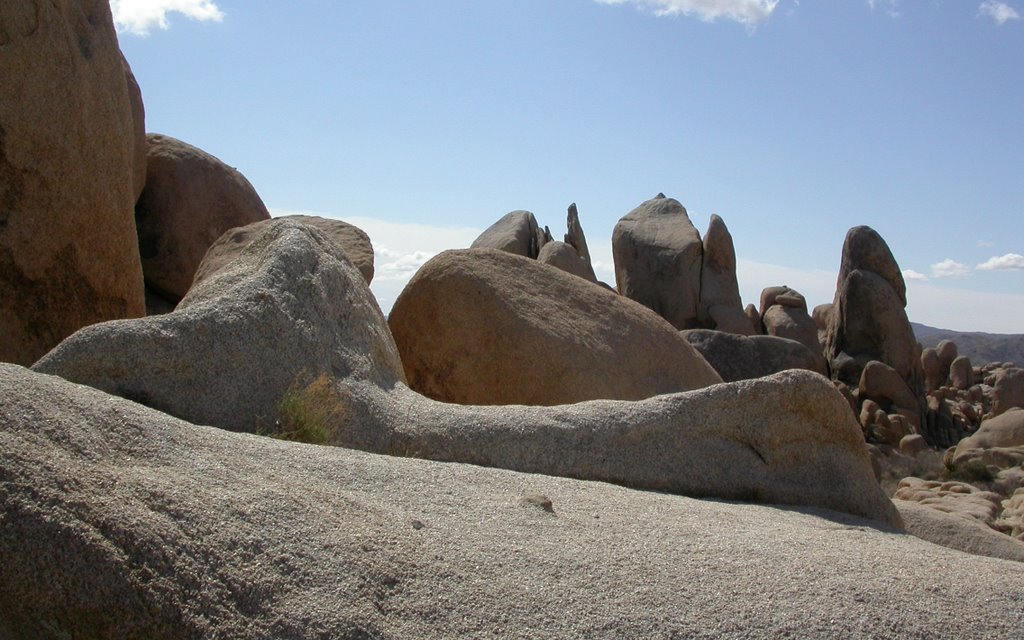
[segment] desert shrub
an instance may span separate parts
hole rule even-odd
[[[328,376],[323,373],[307,384],[302,377],[298,378],[284,394],[278,406],[278,417],[270,428],[261,431],[262,435],[266,435],[276,438],[313,444],[323,444],[329,441],[334,432],[344,421],[346,415],[345,404]]]
[[[976,460],[972,460],[958,465],[948,461],[945,464],[945,468],[942,474],[943,480],[955,480],[968,483],[986,483],[994,481],[994,476],[987,466],[980,461]]]

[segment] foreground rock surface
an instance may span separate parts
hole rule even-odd
[[[814,638],[1016,637],[1024,626],[1019,564],[952,551],[834,512],[703,501],[582,481],[295,444],[190,425],[128,401],[6,364],[0,369],[0,489],[4,562],[0,564],[0,637],[248,637],[412,637],[619,638],[623,637]]]
[[[669,324],[648,309],[614,293],[519,256],[500,251],[474,249],[445,252],[426,263],[410,281],[394,305],[388,318],[411,388],[434,399],[465,404],[511,404],[554,405],[601,398],[634,400],[660,394],[694,389],[722,382],[712,368]]]
[[[126,72],[106,0],[32,2],[4,0],[0,8],[0,75],[4,99],[0,101],[0,360],[28,365],[80,327],[105,320],[140,316],[145,313],[141,269],[132,212],[135,196],[133,181],[134,119]]]

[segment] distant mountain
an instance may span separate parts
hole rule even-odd
[[[1019,367],[1024,366],[1024,334],[998,334],[979,332],[961,332],[936,328],[912,322],[910,323],[918,340],[924,347],[935,347],[941,340],[950,339],[957,345],[959,354],[969,356],[972,365],[981,365],[991,362],[1012,362]]]

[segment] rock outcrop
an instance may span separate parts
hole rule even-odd
[[[1019,593],[1020,564],[953,552],[837,512],[705,501],[584,481],[297,444],[202,428],[91,389],[7,365],[0,367],[0,457],[4,562],[0,564],[0,635],[7,637],[230,637],[234,638],[431,637],[777,637],[798,633],[808,637],[1014,637],[1024,625]],[[971,606],[951,606],[948,594],[956,594]]]
[[[784,285],[763,289],[760,301],[760,318],[766,334],[794,340],[806,346],[809,351],[816,355],[818,361],[814,370],[827,371],[827,367],[818,337],[817,325],[808,312],[806,301],[803,295],[787,286]]]
[[[4,2],[0,8],[0,71],[5,99],[0,100],[0,360],[28,365],[80,327],[104,320],[144,315],[142,275],[132,215],[134,200],[132,162],[135,124],[126,73],[106,0],[55,0],[51,2]]]
[[[754,335],[754,328],[745,313],[740,295],[736,273],[736,256],[732,237],[722,219],[717,215],[712,214],[703,242],[699,314],[701,322],[704,326],[720,331],[742,335]]]
[[[213,156],[193,146],[168,136],[149,133],[148,140],[146,186],[135,208],[139,247],[147,286],[174,304],[184,296],[191,286],[197,268],[211,245],[227,230],[270,218],[269,213],[256,191],[240,172]]]
[[[825,349],[833,377],[852,387],[857,386],[864,366],[871,360],[883,362],[897,371],[915,393],[920,386],[919,355],[916,350],[917,343],[905,312],[906,289],[900,270],[885,241],[871,227],[853,227],[846,236]]]
[[[779,337],[763,335],[745,336],[714,330],[694,329],[681,332],[683,336],[708,362],[726,382],[758,378],[791,369],[804,369],[826,375],[820,355],[812,352],[805,346],[797,341]]]
[[[540,250],[549,239],[543,230],[539,226],[533,212],[517,210],[508,213],[481,233],[479,237],[471,244],[471,248],[483,248],[496,249],[529,258],[535,259],[539,256]]]
[[[992,415],[999,415],[1015,407],[1024,408],[1024,369],[1012,367],[999,369],[995,374],[992,383]]]
[[[972,435],[961,440],[957,445],[952,457],[953,463],[962,463],[972,449],[981,449],[1002,448],[1024,446],[1024,409],[1014,408],[997,416],[983,421],[977,431]]]
[[[798,371],[633,402],[601,400],[557,407],[463,406],[432,401],[406,388],[391,335],[364,281],[337,246],[315,229],[288,221],[276,221],[225,270],[193,290],[174,313],[138,320],[107,323],[82,330],[38,363],[35,368],[136,398],[147,404],[215,426],[253,429],[304,375],[323,375],[333,382],[328,442],[352,448],[560,476],[598,480],[676,493],[824,507],[899,525],[899,516],[876,484],[858,427],[845,401],[821,375]]]
[[[296,381],[326,373],[335,376],[358,376],[387,387],[403,380],[402,366],[382,314],[361,276],[338,245],[317,229],[288,220],[273,220],[238,256],[191,289],[172,314],[98,324],[80,330],[36,363],[34,368],[137,401],[193,423],[251,432],[274,423],[282,397]]]
[[[641,204],[617,222],[613,230],[612,245],[617,287],[619,293],[655,311],[678,329],[699,328],[698,315],[701,282],[702,242],[699,234],[691,222],[684,207],[677,200],[660,195]]]
[[[583,285],[578,279],[507,252],[473,249],[444,252],[426,263],[410,281],[391,309],[389,321],[411,388],[429,397],[446,402],[483,405],[502,404],[554,405],[601,398],[631,400],[703,387],[722,381],[712,368],[669,324],[645,307],[597,286]]]
[[[288,220],[317,228],[329,239],[335,242],[344,252],[349,261],[358,268],[367,284],[371,283],[374,273],[374,251],[369,237],[362,229],[340,220],[307,215],[289,215],[276,217],[275,220]],[[223,269],[227,264],[236,259],[253,240],[261,235],[273,222],[267,219],[228,230],[211,245],[196,270],[193,286],[197,285]]]

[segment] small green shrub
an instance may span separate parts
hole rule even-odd
[[[278,416],[273,426],[261,433],[275,438],[313,444],[324,444],[328,442],[336,429],[344,422],[346,412],[343,400],[326,375],[322,374],[306,385],[300,378],[293,383],[285,393],[278,406]]]
[[[950,461],[946,461],[942,476],[943,480],[955,480],[968,483],[986,483],[991,482],[995,479],[994,476],[987,466],[980,461],[973,460],[959,465],[955,464]]]

